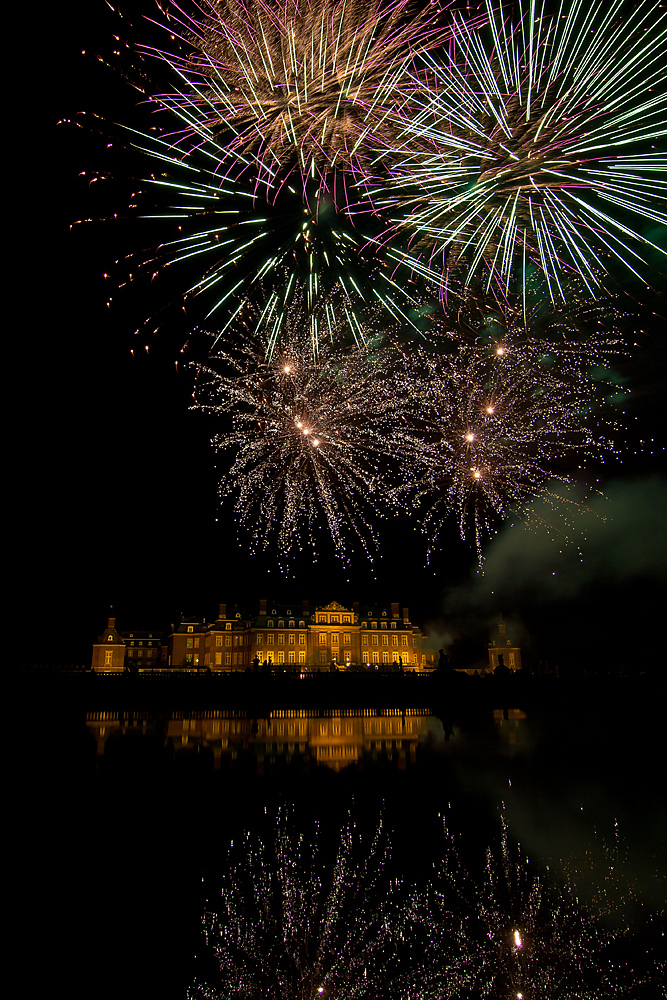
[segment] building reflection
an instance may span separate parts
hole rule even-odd
[[[104,755],[106,742],[112,737],[136,735],[159,735],[178,752],[206,748],[212,752],[215,767],[219,768],[223,762],[236,760],[241,754],[255,756],[259,774],[268,766],[297,759],[339,771],[351,764],[391,760],[401,769],[415,762],[416,745],[432,728],[434,717],[429,709],[407,708],[386,710],[364,709],[327,710],[315,709],[276,710],[264,718],[253,718],[243,711],[211,710],[189,713],[174,711],[159,719],[149,712],[92,711],[87,714],[86,724],[96,739],[98,756]]]

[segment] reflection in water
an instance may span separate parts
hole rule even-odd
[[[206,905],[203,923],[208,953],[215,959],[188,990],[188,1000],[359,1000],[387,998],[406,1000],[459,1000],[481,998],[528,1000],[587,1000],[658,995],[661,971],[648,955],[630,965],[619,954],[620,935],[607,932],[574,903],[569,893],[557,898],[532,871],[528,858],[509,846],[505,825],[498,850],[488,850],[483,875],[476,877],[471,865],[463,862],[456,840],[445,824],[440,863],[418,885],[392,871],[390,838],[381,822],[372,839],[361,836],[351,818],[339,833],[338,846],[328,853],[318,823],[305,833],[291,826],[283,813],[258,836],[248,834],[231,845],[220,887]]]
[[[397,901],[400,889],[389,876],[389,847],[382,821],[371,837],[362,836],[350,818],[333,843],[316,822],[306,834],[290,826],[283,811],[274,822],[269,819],[261,836],[247,834],[231,845],[215,900],[207,902],[204,923],[206,946],[215,957],[217,968],[209,983],[199,982],[188,990],[189,998],[299,1000],[377,996],[388,982],[400,983],[401,969],[397,932],[401,908]]]
[[[235,760],[241,751],[251,752],[255,756],[259,773],[280,758],[288,762],[297,757],[338,771],[365,758],[374,761],[381,759],[393,759],[401,770],[415,761],[415,749],[419,740],[432,730],[433,718],[427,709],[404,708],[379,710],[373,709],[290,709],[273,711],[265,718],[253,719],[243,711],[215,710],[186,713],[174,711],[159,724],[176,749],[206,747],[212,751],[215,766],[219,767],[223,760]],[[111,736],[154,733],[158,724],[151,713],[134,712],[130,714],[108,711],[94,711],[87,714],[87,726],[96,736],[98,756],[104,753],[106,742]]]

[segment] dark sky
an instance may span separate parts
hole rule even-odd
[[[641,323],[648,331],[623,371],[634,392],[629,404],[628,455],[623,464],[608,466],[601,480],[611,498],[601,517],[592,513],[592,543],[582,542],[583,563],[568,550],[562,555],[516,529],[505,529],[490,549],[487,578],[475,576],[475,554],[458,539],[454,523],[433,566],[424,568],[425,546],[408,519],[385,526],[381,560],[372,568],[359,559],[347,570],[325,554],[316,566],[308,555],[293,568],[294,579],[285,580],[272,553],[253,559],[238,544],[229,511],[218,508],[213,457],[201,416],[188,410],[190,387],[187,374],[175,372],[179,325],[134,356],[137,303],[123,298],[109,310],[105,303],[113,289],[101,276],[138,236],[124,222],[69,225],[106,207],[123,212],[113,201],[128,192],[122,177],[100,196],[78,173],[119,164],[95,131],[56,124],[83,110],[119,119],[136,103],[136,94],[95,57],[112,51],[115,22],[102,0],[51,7],[40,21],[36,64],[26,71],[39,74],[42,89],[25,139],[33,206],[25,251],[26,265],[33,276],[25,285],[23,346],[24,358],[26,491],[22,504],[25,592],[24,612],[29,638],[22,657],[29,662],[85,662],[113,603],[120,627],[167,627],[181,612],[213,617],[219,601],[254,605],[261,596],[289,599],[399,601],[412,609],[414,620],[439,621],[438,630],[452,641],[482,633],[489,615],[500,609],[521,619],[531,637],[534,658],[562,647],[563,626],[592,657],[610,637],[629,656],[630,639],[649,656],[664,578],[665,513],[664,438],[659,439],[667,349],[662,321],[650,317],[653,297]],[[561,587],[546,585],[556,571]],[[638,442],[656,437],[650,448]]]

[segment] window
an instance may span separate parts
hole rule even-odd
[[[402,645],[403,647],[407,647],[408,643],[408,639],[407,635],[402,635],[401,640],[402,638]]]
[[[288,624],[290,629],[295,627],[295,623],[294,620],[290,620]]]
[[[305,651],[300,650],[299,653],[299,664],[305,664]]]
[[[381,628],[384,629],[388,628],[387,627],[387,623],[386,622],[382,622],[381,624]]]
[[[515,656],[514,652],[510,652],[509,655],[509,666],[514,669],[515,663]]]
[[[388,637],[387,635],[383,635],[382,638],[382,644],[383,646],[387,646],[388,644]]]
[[[377,629],[377,622],[373,621],[371,624],[371,628],[373,629]]]
[[[193,632],[193,626],[188,626],[187,629],[188,634]]]
[[[295,637],[293,633],[291,633],[290,632],[288,642],[289,640],[289,645],[294,645],[295,643]]]
[[[215,655],[215,663],[216,667],[221,665],[222,653],[220,652],[216,652]]]
[[[230,667],[231,663],[231,653],[226,651],[225,656],[225,665]]]
[[[331,638],[332,645],[339,645],[339,634],[337,633],[332,633]]]
[[[367,622],[363,621],[361,625],[362,629],[368,628],[367,627]]]
[[[267,637],[267,641],[268,645],[273,645],[274,643],[274,635],[270,633],[269,633]]]
[[[263,645],[263,638],[264,638],[262,633],[258,633],[256,639],[258,647],[259,646]]]
[[[234,635],[233,640],[234,640],[233,644],[235,645],[233,646],[239,646],[240,642],[240,636],[236,635]]]
[[[295,654],[294,650],[290,650],[288,653],[288,660],[291,664],[295,663]]]
[[[398,644],[398,636],[394,635],[396,636],[392,636],[392,644],[395,648]]]
[[[225,626],[225,630],[230,632],[232,627],[231,622],[227,622]]]
[[[362,644],[363,646],[367,646],[368,644],[368,637],[369,636],[366,635],[362,636]]]
[[[351,637],[350,633],[344,633],[343,638],[343,643],[346,647],[347,646],[351,645]]]
[[[384,664],[388,664],[389,660],[389,653],[385,651],[383,651],[382,656],[382,661]]]
[[[109,635],[107,641],[112,642],[113,640],[113,636],[111,635]]]
[[[199,636],[194,639],[194,644],[195,648],[199,648],[200,642]]]
[[[330,621],[333,624],[339,624],[339,616],[337,615],[332,615]]]
[[[343,620],[344,625],[346,623],[351,623],[351,620],[349,615],[344,615],[342,620]]]
[[[222,646],[222,636],[220,635],[216,635],[216,646]]]
[[[327,640],[327,636],[326,632],[320,632],[319,635],[319,643],[322,644],[326,644]]]
[[[113,662],[113,651],[108,649],[105,653],[105,666],[111,666]]]
[[[306,636],[304,634],[300,634],[302,635],[299,635],[299,645],[305,645],[306,640]]]
[[[373,651],[372,656],[373,663],[376,664],[379,662],[379,654],[377,651]]]
[[[269,628],[273,628],[274,627],[274,623],[273,620],[269,620],[267,623],[267,625]]]
[[[232,642],[232,638],[231,635],[226,635],[225,638],[225,646],[231,646]]]
[[[305,628],[305,621],[300,621],[299,624],[299,628]]]
[[[188,637],[186,641],[186,648],[192,648],[193,646],[193,638],[189,637]]]
[[[362,661],[365,665],[369,663],[369,655],[367,651],[363,651],[365,652],[362,652]]]
[[[279,620],[278,623],[278,628],[283,628],[285,627],[284,622],[284,620]]]
[[[391,628],[392,629],[396,629],[396,622],[392,621],[390,626]]]
[[[327,651],[323,649],[324,650],[320,650],[320,655],[319,659],[321,664],[326,663],[327,657]]]
[[[284,664],[284,650],[279,650],[277,656],[277,660],[278,664]]]
[[[378,644],[378,637],[377,635],[373,635],[372,638],[372,644],[373,646],[377,646]]]

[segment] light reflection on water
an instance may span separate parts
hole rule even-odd
[[[465,870],[481,878],[487,844],[498,859],[501,817],[506,821],[510,846],[518,844],[556,899],[600,914],[604,929],[615,933],[628,927],[643,938],[647,916],[665,909],[664,803],[660,795],[649,796],[637,725],[631,744],[618,741],[625,727],[563,700],[545,713],[523,706],[452,713],[431,707],[286,709],[266,712],[220,709],[147,711],[95,708],[82,717],[87,760],[72,788],[77,802],[54,864],[66,863],[67,887],[77,909],[73,922],[84,942],[91,970],[114,956],[97,996],[115,996],[121,987],[130,995],[150,995],[157,968],[162,971],[161,997],[183,997],[204,959],[204,949],[195,944],[203,906],[202,888],[219,876],[225,837],[257,836],[265,809],[290,802],[306,810],[305,824],[319,820],[322,829],[335,829],[348,810],[356,811],[360,828],[369,830],[381,812],[392,831],[392,873],[418,889],[433,866],[441,861],[442,815],[459,838]],[[50,767],[64,773],[52,738],[48,742]],[[525,928],[513,924],[509,936],[518,930],[526,942]],[[104,886],[100,904],[92,886]],[[56,714],[48,725],[56,732]],[[137,948],[146,969],[137,964]]]

